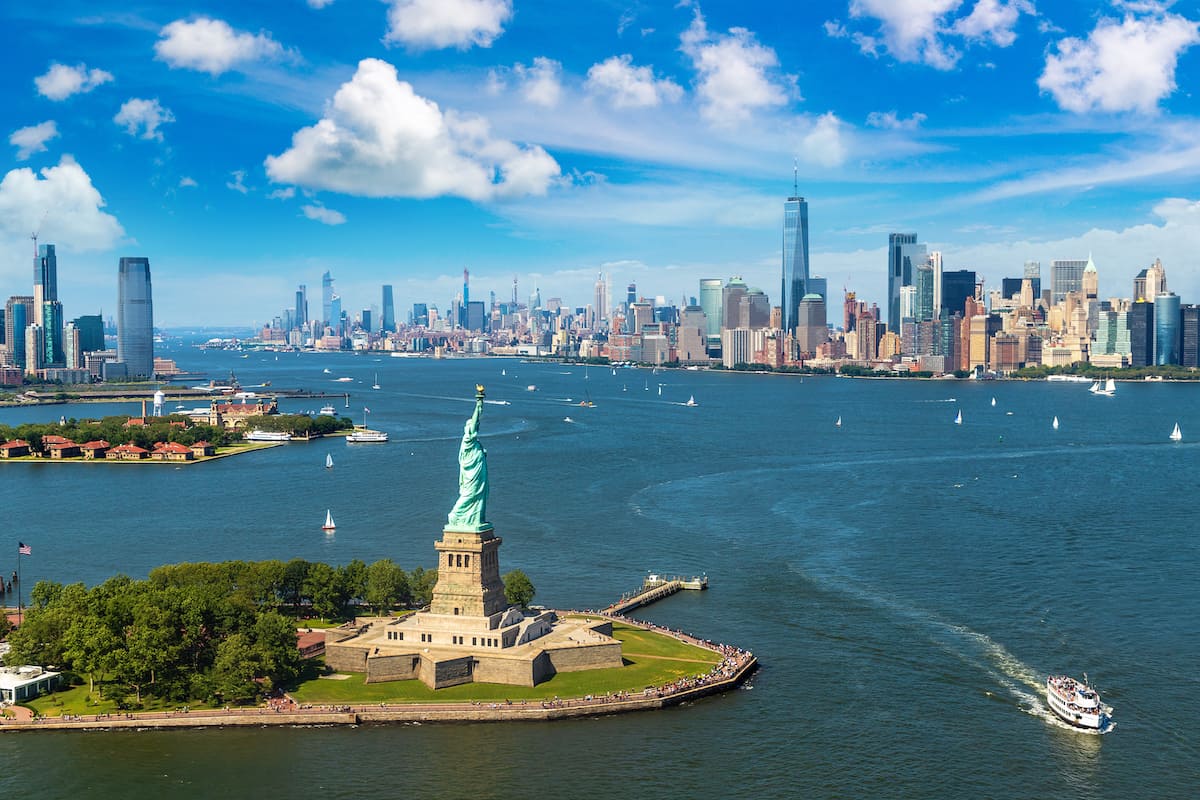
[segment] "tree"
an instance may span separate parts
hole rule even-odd
[[[367,591],[368,567],[361,559],[355,559],[339,569],[343,588],[348,600],[364,599]]]
[[[367,602],[376,612],[387,611],[395,605],[408,599],[410,592],[408,579],[403,570],[389,559],[382,559],[371,564],[366,570],[366,587],[365,598]]]
[[[303,597],[303,588],[310,566],[309,562],[298,558],[286,563],[281,584],[281,591],[283,602],[288,602],[298,609]]]
[[[514,570],[506,573],[503,577],[505,597],[508,603],[522,607],[526,607],[535,595],[535,588],[526,574],[520,570]]]
[[[427,570],[418,565],[409,572],[409,581],[411,601],[414,605],[423,606],[427,605],[431,602],[433,589],[437,581],[437,570]]]
[[[309,568],[303,584],[303,594],[310,599],[313,611],[324,620],[336,616],[345,604],[347,596],[344,590],[339,572],[327,564],[321,563],[312,563]]]

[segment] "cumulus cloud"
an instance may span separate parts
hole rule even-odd
[[[440,109],[437,104],[416,94],[411,85],[398,79],[394,66],[378,59],[363,59],[352,79],[338,89],[322,120],[293,134],[291,147],[278,156],[269,156],[265,163],[268,176],[274,182],[372,197],[418,197],[457,196],[479,201],[503,197],[545,193],[561,171],[558,163],[539,146],[522,147],[510,141],[493,138],[486,120]]]
[[[951,39],[960,39],[959,45],[978,43],[1007,47],[1016,40],[1015,28],[1022,14],[1037,15],[1032,0],[977,0],[966,15],[956,16],[962,9],[964,0],[851,0],[849,11],[851,19],[871,21],[878,25],[878,32],[851,31],[839,21],[827,21],[823,27],[829,37],[851,39],[865,55],[878,56],[883,49],[901,62],[922,63],[940,70],[950,70],[956,66],[963,53]]]
[[[198,183],[192,178],[188,176],[183,176],[178,183],[178,188],[194,188],[198,187]]]
[[[585,86],[588,91],[594,94],[606,96],[615,108],[641,108],[657,106],[664,102],[676,102],[682,97],[683,91],[679,85],[666,78],[656,78],[650,66],[632,66],[632,55],[625,54],[611,57],[590,67],[588,71]]]
[[[245,170],[235,170],[230,173],[232,180],[226,182],[227,188],[245,195],[251,190],[243,183],[246,175]]]
[[[110,249],[124,236],[124,230],[115,217],[103,211],[105,202],[82,167],[69,156],[64,156],[57,166],[44,168],[38,174],[28,167],[10,170],[0,182],[0,234],[11,239],[27,237],[29,231],[41,226],[41,232],[47,240],[55,240],[68,249],[79,251]]]
[[[743,28],[731,28],[727,34],[715,34],[708,31],[705,21],[698,8],[694,8],[693,22],[681,36],[681,51],[690,58],[697,73],[696,94],[701,104],[701,115],[713,123],[727,125],[747,118],[756,110],[785,105],[793,80],[778,74],[779,61],[774,50],[759,43],[753,33]]]
[[[39,94],[53,101],[61,101],[75,94],[90,92],[98,86],[113,80],[113,75],[103,70],[94,68],[89,70],[85,64],[70,66],[54,63],[45,74],[34,78],[35,86]]]
[[[561,63],[545,57],[535,57],[532,64],[528,67],[519,63],[513,67],[513,72],[520,84],[520,91],[525,100],[533,104],[549,108],[557,105],[562,94],[561,77]]]
[[[1120,21],[1109,18],[1100,19],[1086,40],[1070,37],[1059,40],[1055,52],[1047,54],[1044,70],[1038,81],[1039,89],[1050,94],[1061,108],[1081,114],[1096,110],[1110,112],[1135,111],[1149,114],[1157,111],[1159,102],[1176,90],[1175,74],[1178,58],[1186,49],[1200,42],[1200,24],[1178,15],[1166,13],[1160,8],[1141,18],[1129,13]]]
[[[335,210],[327,208],[318,204],[303,205],[301,209],[305,217],[309,219],[317,221],[327,225],[334,226],[344,224],[347,220],[343,214]]]
[[[834,167],[844,163],[846,156],[846,146],[842,139],[842,130],[844,123],[831,112],[819,116],[812,128],[802,139],[802,145],[799,155],[804,161],[826,167]]]
[[[335,0],[307,0],[308,5],[312,8],[317,9],[322,9],[332,4]]]
[[[504,25],[512,16],[512,0],[383,0],[390,5],[388,12],[388,30],[384,40],[386,44],[397,44],[414,49],[438,49],[452,47],[467,49],[472,46],[489,47],[503,32]]]
[[[273,190],[267,195],[268,199],[286,200],[295,197],[295,188],[290,186]]]
[[[166,62],[171,68],[184,68],[205,72],[217,76],[242,64],[281,57],[285,54],[284,48],[267,33],[253,34],[236,30],[223,20],[201,17],[194,20],[177,20],[165,26],[160,33],[160,38],[155,44],[156,59]]]
[[[9,136],[9,143],[18,148],[17,159],[22,161],[26,160],[33,154],[46,151],[45,142],[59,135],[55,121],[51,120],[39,124],[18,129]]]
[[[869,112],[866,122],[867,126],[888,130],[915,130],[922,124],[927,117],[924,113],[915,112],[907,118],[901,118],[895,110],[884,112]]]
[[[129,135],[149,140],[163,140],[162,133],[158,129],[161,125],[174,122],[175,118],[170,110],[162,106],[157,98],[151,100],[132,98],[123,104],[112,121],[124,127]]]

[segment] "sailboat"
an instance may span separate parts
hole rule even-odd
[[[371,388],[378,391],[381,387],[378,381],[378,375],[379,374],[375,373],[374,382]]]
[[[660,383],[658,386],[658,396],[661,397],[662,395],[662,386]]]
[[[959,410],[956,417],[954,421],[955,424],[960,425],[962,424],[962,415],[961,410]]]
[[[327,509],[327,516],[325,522],[322,527],[322,531],[323,530],[330,532],[336,529],[336,526],[331,515],[331,511]]]
[[[1052,428],[1055,430],[1059,429],[1059,421],[1057,417],[1058,416],[1054,416],[1052,422]]]
[[[325,465],[325,469],[333,469],[333,460],[331,454],[327,454]]]
[[[842,419],[839,415],[835,423],[835,427],[841,428],[842,424]]]
[[[1090,390],[1096,395],[1109,397],[1114,396],[1116,387],[1114,379],[1110,377],[1105,381],[1103,385],[1098,381],[1094,384],[1094,388]]]
[[[997,398],[993,397],[991,399],[991,406],[994,407],[996,406],[996,399]]]
[[[698,405],[694,399],[694,395],[690,395],[688,400],[685,405],[690,407],[694,407]]]
[[[502,376],[506,376],[506,369],[503,369],[502,367]]]
[[[1182,440],[1182,435],[1181,430],[1178,423],[1176,423],[1172,432],[1169,437],[1171,441],[1175,441],[1177,442]]]
[[[345,408],[349,408],[350,406],[348,393],[346,393],[345,396]]]

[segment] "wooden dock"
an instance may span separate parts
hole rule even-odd
[[[650,604],[685,589],[692,590],[706,590],[708,586],[707,576],[687,578],[677,577],[666,577],[652,574],[647,577],[638,591],[622,595],[621,599],[603,610],[605,614],[623,615],[630,611]]]

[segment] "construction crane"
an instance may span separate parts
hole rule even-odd
[[[31,234],[31,238],[33,242],[33,255],[36,261],[38,255],[38,248],[37,243],[40,230],[44,223],[48,215],[48,209],[43,215],[36,228]]]

